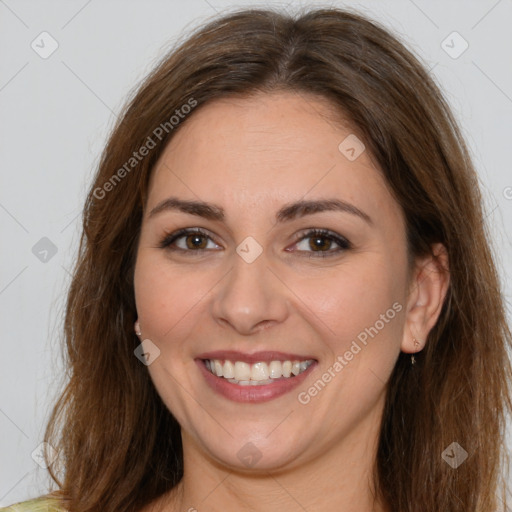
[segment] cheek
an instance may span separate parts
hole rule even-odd
[[[322,330],[326,336],[325,340],[330,352],[336,355],[343,354],[354,340],[359,340],[362,347],[370,347],[368,341],[377,338],[381,341],[369,350],[363,350],[367,356],[376,351],[382,352],[398,346],[400,342],[400,335],[403,323],[403,312],[402,275],[396,275],[396,268],[374,257],[369,257],[365,260],[360,258],[358,265],[341,266],[324,277],[303,281],[298,296],[307,297],[307,304],[317,319],[317,324],[325,326]]]
[[[197,314],[200,303],[211,286],[196,273],[180,271],[152,249],[141,249],[138,255],[134,276],[135,298],[138,317],[144,339],[150,339],[160,350],[159,357],[147,367],[155,387],[169,410],[176,414],[178,420],[184,421],[183,417],[187,396],[181,392],[183,386],[190,388],[187,380],[195,363],[183,354],[186,343],[197,323]]]
[[[315,408],[315,414],[324,418],[327,425],[335,431],[344,433],[372,409],[380,398],[398,357],[404,321],[404,309],[401,282],[402,276],[393,265],[384,265],[385,259],[373,256],[359,259],[358,265],[347,264],[344,268],[340,267],[328,276],[305,282],[299,293],[308,299],[307,305],[314,314],[316,330],[323,344],[324,358],[312,387],[300,389],[299,402],[303,404],[309,401],[309,407]],[[316,383],[329,382],[325,385]]]
[[[138,317],[144,335],[161,342],[168,338],[178,326],[183,327],[187,322],[187,316],[193,316],[194,308],[198,306],[211,286],[204,278],[204,273],[189,271],[185,273],[176,269],[173,265],[148,251],[142,250],[138,258],[134,276],[135,296]]]

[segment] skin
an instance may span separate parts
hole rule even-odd
[[[157,390],[182,427],[185,469],[183,481],[147,510],[253,510],[362,512],[388,510],[384,505],[373,501],[371,477],[387,383],[400,351],[418,352],[439,315],[448,284],[448,276],[438,265],[448,266],[442,246],[433,247],[439,258],[417,259],[411,274],[408,270],[404,216],[366,150],[352,162],[337,147],[353,131],[334,122],[329,104],[323,98],[281,92],[208,103],[189,117],[171,141],[153,171],[137,255],[134,283],[141,341],[149,338],[161,352],[148,369]],[[300,388],[268,402],[256,404],[236,403],[216,394],[207,385],[194,360],[202,352],[227,349],[248,353],[268,349],[313,356],[319,363]],[[300,391],[307,391],[349,348],[360,333],[377,322],[396,303],[402,307],[329,383],[305,405],[296,398]],[[348,212],[324,211],[276,224],[275,211],[292,201],[337,198],[356,206],[371,218],[371,224]],[[211,202],[225,209],[224,222],[170,210],[149,217],[153,207],[169,197]],[[199,238],[206,250],[187,249],[186,236],[175,242],[183,252],[158,247],[164,235],[185,227],[205,229],[211,238]],[[350,240],[351,248],[336,253],[337,243],[321,238],[325,259],[313,243],[315,236],[300,239],[308,228],[328,229]],[[247,263],[235,250],[248,235],[254,238],[264,251],[251,263]],[[249,442],[255,446],[262,458],[252,467],[247,467],[236,455]]]

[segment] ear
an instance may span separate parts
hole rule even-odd
[[[432,254],[417,260],[409,288],[404,331],[401,346],[402,351],[408,353],[416,353],[424,348],[428,334],[438,320],[449,285],[449,264],[447,251],[443,244],[438,243],[432,246]]]
[[[136,320],[136,322],[134,324],[134,329],[137,336],[139,336],[141,335],[140,324],[138,320]]]

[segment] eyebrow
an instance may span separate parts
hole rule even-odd
[[[350,203],[337,199],[323,199],[319,200],[302,200],[284,205],[276,214],[276,222],[281,223],[293,220],[297,218],[325,211],[335,211],[352,214],[359,217],[367,223],[373,226],[373,222],[369,215]],[[184,200],[173,197],[169,197],[161,202],[150,211],[148,218],[151,218],[164,211],[177,211],[197,216],[216,221],[225,221],[225,213],[223,208],[214,204],[200,201]]]

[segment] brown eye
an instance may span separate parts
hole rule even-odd
[[[310,248],[314,251],[321,251],[328,250],[331,248],[332,240],[331,240],[326,237],[318,236],[314,236],[316,237],[311,237],[309,238],[310,242],[309,244]]]
[[[201,234],[189,234],[184,237],[187,248],[192,249],[205,249],[207,244],[207,241],[205,236]]]
[[[352,247],[349,241],[342,236],[328,230],[320,230],[311,230],[301,235],[296,245],[297,251],[305,253],[309,257],[325,257],[338,255]]]
[[[218,249],[219,245],[215,244],[209,234],[198,228],[192,229],[186,228],[167,235],[160,241],[159,246],[160,248],[172,251],[180,251],[192,253],[194,252],[199,253],[205,250],[212,249]]]

